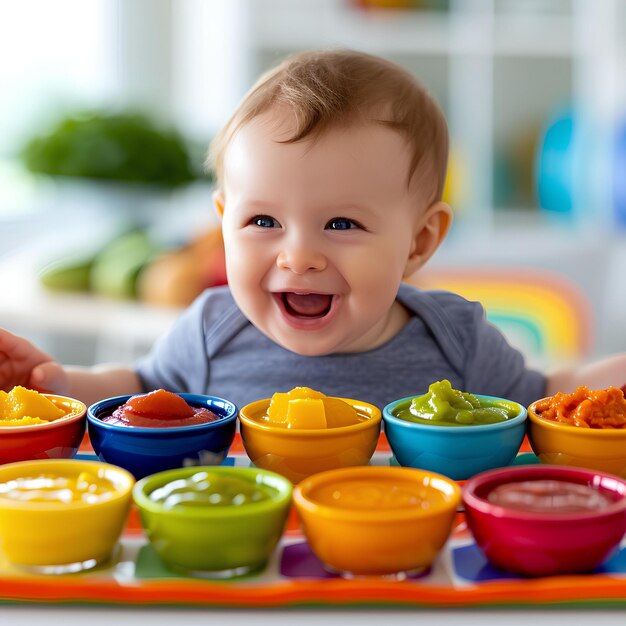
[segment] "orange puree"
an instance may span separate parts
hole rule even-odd
[[[360,510],[383,509],[387,510],[410,509],[418,508],[427,509],[436,503],[442,503],[447,499],[444,493],[411,481],[399,483],[397,479],[367,478],[369,479],[353,479],[327,484],[323,484],[312,491],[310,495],[311,499],[321,504],[343,509]]]
[[[584,386],[579,386],[573,394],[558,393],[535,403],[535,411],[540,417],[575,426],[599,429],[619,429],[626,428],[626,400],[621,389],[614,387],[606,389],[593,391]]]

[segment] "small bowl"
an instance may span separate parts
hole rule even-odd
[[[35,424],[20,426],[0,427],[0,463],[10,463],[29,460],[46,459],[68,459],[75,456],[85,433],[86,420],[85,415],[87,409],[84,403],[77,400],[59,395],[43,394],[51,402],[66,412],[65,416],[44,424]]]
[[[381,411],[373,405],[358,400],[342,398],[367,420],[352,425],[334,428],[318,429],[289,429],[259,422],[262,416],[266,415],[271,399],[268,398],[253,402],[243,407],[240,412],[240,427],[243,444],[247,454],[255,466],[277,472],[288,478],[295,483],[315,473],[331,469],[368,464],[375,450],[380,435]]]
[[[534,409],[541,400],[537,400],[528,407],[529,425],[528,437],[533,451],[543,464],[572,466],[593,469],[614,474],[626,479],[626,429],[594,429],[575,426],[543,418]]]
[[[187,467],[160,473],[144,478],[137,483],[133,491],[134,500],[139,509],[143,526],[150,542],[165,564],[173,570],[189,575],[210,578],[226,578],[243,575],[264,568],[283,532],[290,508],[292,488],[291,483],[280,475],[260,469],[223,467]],[[270,499],[258,502],[236,505],[181,507],[166,508],[162,503],[151,500],[149,496],[155,490],[172,481],[188,478],[203,470],[228,478],[232,477],[242,479],[251,484],[265,487],[271,495]]]
[[[626,531],[626,482],[612,475],[579,468],[534,465],[513,467],[489,471],[471,478],[463,487],[463,498],[468,525],[478,545],[490,561],[499,568],[528,576],[540,576],[591,571],[603,562],[620,543]],[[581,512],[549,513],[517,510],[489,502],[486,496],[500,484],[538,479],[559,480],[590,486],[609,497],[613,502],[605,508]]]
[[[91,443],[100,460],[120,466],[128,470],[138,479],[153,473],[190,465],[219,465],[225,460],[236,431],[237,406],[231,402],[218,397],[181,393],[181,397],[192,407],[206,408],[218,415],[220,419],[204,424],[166,428],[131,427],[103,422],[102,418],[111,415],[115,409],[124,404],[131,396],[127,395],[106,399],[89,406],[87,413],[87,425]]]
[[[410,406],[413,397],[407,397],[388,404],[383,410],[384,429],[391,448],[398,463],[403,466],[423,469],[443,474],[455,480],[465,480],[482,471],[509,465],[516,457],[525,435],[527,411],[521,404],[516,403],[520,410],[516,416],[498,423],[451,426],[442,426],[412,422],[396,417],[397,412]],[[479,400],[493,401],[502,399],[490,396],[476,395]]]
[[[14,500],[0,495],[0,545],[8,561],[36,573],[49,574],[70,573],[92,568],[110,559],[124,526],[129,509],[134,478],[126,471],[118,467],[94,461],[72,460],[43,460],[12,463],[0,467],[0,483],[41,475],[76,477],[83,472],[94,474],[110,483],[113,492],[111,498],[95,502],[39,502]]]
[[[439,474],[406,468],[366,466],[340,469],[319,473],[304,480],[294,488],[294,503],[299,515],[304,533],[311,548],[326,567],[347,577],[376,575],[387,576],[403,576],[423,570],[431,564],[448,539],[461,497],[460,489],[456,483]],[[390,504],[388,500],[395,493],[399,499],[406,494],[429,501],[431,505],[427,509],[415,503]],[[351,502],[342,506],[336,497],[344,489]]]

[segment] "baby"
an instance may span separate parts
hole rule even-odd
[[[522,355],[507,344],[501,333],[485,320],[483,307],[446,291],[424,292],[401,282],[427,263],[447,234],[452,218],[451,208],[441,201],[448,151],[447,125],[439,107],[409,72],[381,58],[351,51],[310,52],[293,56],[258,80],[212,145],[211,157],[219,183],[213,199],[222,221],[229,286],[207,290],[179,318],[171,331],[157,342],[150,354],[131,366],[65,367],[24,339],[0,330],[0,388],[9,389],[18,384],[72,396],[89,403],[103,398],[161,388],[222,396],[240,405],[298,386],[310,386],[330,395],[358,398],[382,407],[397,398],[424,393],[431,382],[447,377],[454,388],[512,399],[526,405],[542,396],[574,390],[581,383],[596,389],[626,383],[626,353],[599,363],[546,376],[526,368]]]

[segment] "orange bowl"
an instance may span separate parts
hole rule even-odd
[[[0,427],[0,464],[20,461],[46,459],[66,459],[74,457],[85,434],[86,420],[86,405],[78,400],[62,396],[49,394],[43,394],[49,400],[58,407],[65,411],[66,415],[57,419],[44,424],[34,424],[19,426]]]
[[[598,429],[575,426],[544,418],[536,410],[536,405],[543,400],[538,400],[528,407],[528,437],[533,451],[542,463],[586,468],[611,473],[626,479],[626,429]]]
[[[373,405],[353,399],[340,398],[353,407],[364,420],[358,423],[342,427],[318,429],[290,429],[261,422],[262,416],[266,414],[271,399],[267,398],[248,404],[241,409],[239,415],[242,440],[246,452],[255,466],[279,473],[295,483],[315,473],[331,469],[368,464],[375,450],[379,437],[382,417],[379,409]]]
[[[458,505],[461,500],[461,491],[456,482],[440,474],[411,468],[366,466],[338,469],[317,474],[304,480],[294,488],[293,499],[310,547],[327,568],[347,576],[362,575],[404,575],[422,570],[430,565],[444,546],[451,532]]]

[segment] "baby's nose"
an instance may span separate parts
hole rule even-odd
[[[327,263],[325,255],[320,251],[313,248],[312,246],[300,243],[296,243],[285,247],[279,252],[276,262],[279,269],[287,269],[297,274],[303,274],[309,271],[320,271],[326,268]]]

